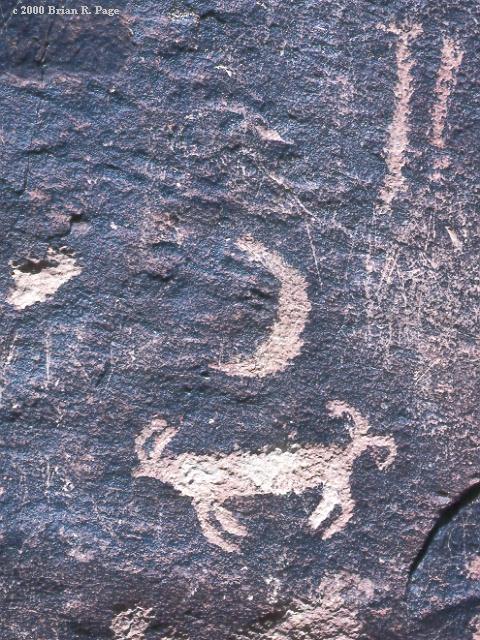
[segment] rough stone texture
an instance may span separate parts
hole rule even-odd
[[[119,16],[14,16],[15,0],[0,0],[1,193],[0,496],[0,639],[5,640],[472,640],[480,638],[479,301],[480,291],[478,213],[480,98],[478,29],[480,10],[476,0],[170,0],[118,0]]]

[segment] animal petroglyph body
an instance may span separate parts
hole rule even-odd
[[[253,453],[241,451],[225,455],[199,455],[188,453],[172,456],[164,453],[165,448],[176,433],[175,429],[168,426],[164,420],[156,419],[143,430],[136,440],[136,450],[140,464],[133,472],[134,477],[144,476],[154,478],[172,486],[183,495],[191,498],[204,534],[209,541],[227,551],[238,551],[238,544],[225,537],[244,537],[248,531],[224,505],[229,498],[259,495],[275,495],[300,494],[311,488],[323,486],[323,493],[320,503],[310,516],[308,521],[311,528],[315,531],[331,517],[336,509],[341,509],[323,532],[322,539],[327,539],[344,528],[352,516],[354,505],[350,489],[350,477],[354,461],[367,449],[373,449],[378,467],[383,469],[392,463],[396,455],[396,446],[393,438],[369,435],[369,424],[355,409],[342,402],[332,401],[327,404],[328,413],[333,417],[350,416],[353,424],[351,428],[351,442],[347,447],[314,445],[289,450]],[[381,463],[378,449],[389,451],[386,459]]]
[[[307,321],[311,306],[307,293],[307,284],[305,278],[293,268],[285,263],[282,257],[251,238],[245,237],[237,242],[237,246],[249,256],[251,260],[259,263],[273,274],[281,283],[278,302],[277,317],[272,327],[269,337],[263,341],[252,355],[235,361],[218,365],[211,366],[231,376],[257,377],[261,378],[285,370],[289,363],[300,353],[303,343],[301,336]]]

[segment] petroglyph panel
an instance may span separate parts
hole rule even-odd
[[[479,474],[479,254],[480,4],[473,0],[390,0],[386,2],[281,0],[128,0],[116,16],[21,15],[16,0],[2,0],[0,14],[0,197],[0,310],[0,640],[406,640],[470,640],[479,634],[480,479]]]

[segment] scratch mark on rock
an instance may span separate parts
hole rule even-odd
[[[316,252],[312,238],[310,225],[306,219],[305,221],[305,225],[311,249],[312,255],[314,262],[319,284],[322,286],[322,282],[319,267],[318,260]]]
[[[262,140],[266,142],[277,142],[289,145],[291,142],[285,140],[276,130],[266,127],[259,125],[255,125],[254,128],[257,133]]]
[[[0,408],[2,407],[3,401],[3,395],[7,382],[6,375],[14,356],[15,352],[16,332],[14,332],[12,337],[9,343],[8,350],[6,357],[3,362],[1,369],[0,376]]]
[[[51,377],[51,352],[52,342],[50,330],[47,330],[45,338],[45,379],[46,377],[45,386],[47,387],[49,386]]]
[[[453,229],[447,226],[446,229],[451,241],[454,248],[459,251],[463,248],[463,243],[460,239],[456,231]]]

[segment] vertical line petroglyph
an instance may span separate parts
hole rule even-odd
[[[462,62],[464,53],[456,41],[450,37],[446,36],[443,41],[440,66],[437,75],[435,90],[435,95],[436,99],[432,111],[432,129],[431,140],[432,144],[440,148],[445,148],[444,131],[448,110],[448,101],[455,87],[457,79],[457,72]]]
[[[378,210],[386,214],[390,211],[392,203],[399,193],[405,189],[405,178],[403,174],[403,170],[406,160],[405,156],[409,143],[410,123],[409,123],[411,107],[410,102],[413,91],[412,74],[414,62],[411,58],[410,45],[422,31],[421,25],[413,24],[400,27],[391,26],[384,29],[398,36],[396,55],[397,75],[397,80],[395,88],[395,106],[392,120],[388,132],[388,143],[385,150],[386,156],[387,172],[384,183],[379,195],[380,203]]]

